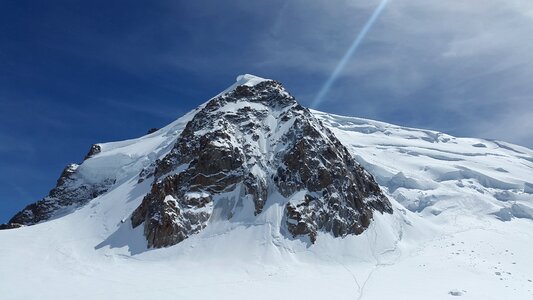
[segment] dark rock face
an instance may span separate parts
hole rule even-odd
[[[318,230],[330,232],[336,237],[362,233],[369,225],[373,215],[373,211],[392,213],[392,207],[371,175],[355,162],[344,146],[337,140],[329,130],[322,128],[324,137],[309,124],[299,125],[294,125],[303,127],[301,131],[304,135],[296,138],[297,142],[293,146],[282,158],[285,168],[279,168],[275,180],[280,192],[287,197],[300,190],[306,189],[308,193],[301,199],[295,199],[287,204],[286,211],[288,229],[294,236],[307,235],[313,243]]]
[[[16,214],[10,219],[9,223],[13,223],[25,225],[31,225],[48,220],[61,210],[68,209],[73,209],[82,206],[94,198],[107,191],[110,186],[114,183],[114,179],[107,179],[97,183],[92,182],[88,182],[78,173],[78,164],[68,164],[62,172],[55,186],[46,197],[38,201],[27,206],[21,211]],[[85,159],[87,159],[99,153],[101,149],[99,145],[93,145],[90,150]]]
[[[140,181],[153,177],[152,189],[132,215],[132,223],[135,228],[144,223],[144,231],[149,247],[162,247],[175,244],[198,232],[204,228],[213,213],[215,202],[224,207],[222,217],[230,219],[239,208],[245,206],[244,201],[251,201],[256,215],[261,213],[270,194],[278,192],[289,200],[285,207],[284,229],[293,237],[306,236],[314,243],[318,231],[331,232],[335,237],[361,233],[370,225],[374,211],[392,213],[391,205],[372,177],[357,164],[337,138],[316,119],[309,111],[298,104],[283,88],[279,82],[268,80],[252,86],[242,85],[229,92],[210,101],[187,125],[170,153],[150,168],[143,170]]]
[[[147,132],[147,134],[150,134],[155,132],[159,130],[159,128],[150,128]]]
[[[183,189],[176,189],[183,185],[185,176],[180,175],[168,176],[165,180],[153,185],[150,193],[144,198],[142,203],[135,211],[132,216],[132,225],[136,227],[144,222],[144,233],[148,241],[149,247],[160,247],[173,245],[183,240],[189,235],[195,233],[204,228],[207,221],[210,215],[204,208],[211,203],[211,197],[206,194],[199,194],[197,198],[195,194],[186,193]],[[180,195],[180,201],[176,200],[173,195]]]
[[[97,144],[93,144],[95,145],[92,145],[89,151],[85,157],[84,160],[86,160],[101,152],[101,146]]]
[[[23,227],[24,225],[16,223],[8,223],[4,224],[0,224],[0,230],[14,229],[17,228]]]

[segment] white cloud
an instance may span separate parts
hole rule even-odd
[[[390,0],[387,7],[326,97],[329,101],[321,109],[337,113],[350,114],[413,126],[436,129],[459,135],[489,136],[533,147],[533,138],[525,133],[513,136],[503,133],[518,130],[516,120],[526,120],[533,109],[533,37],[533,1],[529,0]],[[327,0],[257,1],[235,0],[223,5],[216,1],[168,2],[167,15],[150,24],[143,24],[142,28],[107,42],[109,37],[95,37],[97,45],[103,45],[103,59],[142,78],[161,77],[163,87],[177,87],[180,83],[168,79],[171,74],[194,74],[206,81],[220,80],[221,76],[232,78],[239,73],[253,72],[283,81],[303,104],[309,104],[333,70],[377,5],[380,0]],[[162,33],[169,39],[163,42],[154,38]],[[94,49],[89,47],[87,55],[93,55]]]
[[[480,0],[456,1],[397,0],[391,2],[345,70],[329,96],[330,100],[322,109],[342,108],[344,114],[348,106],[352,106],[353,114],[414,125],[449,131],[453,134],[483,136],[505,140],[533,147],[533,136],[524,127],[530,124],[533,108],[533,40],[531,36],[533,25],[533,1]],[[290,70],[295,73],[327,78],[379,1],[292,1],[277,17],[271,30],[257,46],[262,52],[263,60],[257,64],[263,68]],[[389,118],[395,114],[412,114],[414,118]],[[307,89],[303,95],[312,94]]]

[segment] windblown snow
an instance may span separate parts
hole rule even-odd
[[[195,114],[198,108],[156,132],[137,139],[99,144],[101,152],[83,162],[77,169],[87,181],[113,177],[115,183],[109,190],[78,209],[63,212],[51,220],[32,226],[0,231],[0,299],[150,299],[160,297],[182,299],[448,299],[533,299],[533,162],[533,150],[504,142],[470,138],[459,138],[433,131],[408,128],[359,118],[339,116],[316,111],[311,111],[348,149],[358,163],[371,173],[392,202],[395,214],[376,214],[369,228],[360,235],[334,239],[331,234],[320,233],[315,244],[309,244],[297,239],[289,239],[280,233],[282,220],[281,194],[270,196],[262,213],[254,217],[253,207],[232,222],[216,218],[201,232],[172,247],[148,250],[141,226],[132,230],[130,216],[151,188],[148,180],[138,184],[139,172],[170,151],[180,133]],[[241,85],[252,86],[266,79],[242,74],[223,94]],[[191,192],[190,197],[202,197]]]

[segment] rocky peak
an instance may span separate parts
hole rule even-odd
[[[86,160],[96,155],[101,152],[101,146],[97,144],[93,144],[95,145],[92,145],[89,151],[85,157],[84,156],[84,160]]]
[[[242,74],[235,84],[187,116],[185,127],[165,127],[161,136],[166,138],[165,143],[157,147],[159,152],[152,151],[141,157],[117,156],[101,153],[129,145],[127,143],[97,144],[92,146],[81,165],[71,164],[64,169],[56,185],[46,197],[20,211],[1,229],[34,224],[69,212],[83,205],[112,187],[121,172],[139,175],[138,182],[150,180],[151,188],[131,216],[132,227],[143,226],[149,248],[174,245],[218,221],[235,221],[265,217],[275,201],[276,216],[283,216],[278,220],[273,220],[287,238],[295,238],[314,243],[319,232],[329,233],[336,237],[362,233],[369,225],[375,212],[391,214],[392,208],[371,175],[358,165],[338,139],[290,95],[279,82]],[[120,160],[116,165],[109,166],[109,156]],[[133,171],[125,171],[121,162],[131,167]],[[148,139],[157,138],[149,134]]]
[[[370,224],[374,211],[392,213],[391,206],[370,174],[355,162],[343,145],[309,111],[298,104],[279,82],[248,75],[237,77],[237,85],[207,103],[186,126],[169,154],[141,173],[142,179],[153,178],[152,189],[132,215],[132,225],[136,227],[144,223],[144,233],[150,247],[161,247],[175,244],[208,226],[208,220],[231,219],[240,213],[260,214],[271,195],[278,193],[287,199],[284,211],[285,217],[283,227],[291,238],[302,237],[314,242],[318,231],[329,232],[335,236],[361,233]],[[248,206],[254,207],[252,211],[246,212]]]
[[[66,212],[84,205],[92,199],[105,192],[113,185],[114,179],[106,179],[99,182],[87,181],[78,171],[79,164],[69,164],[63,170],[55,186],[46,197],[38,201],[27,206],[12,217],[7,225],[14,224],[19,226],[24,225],[31,225],[54,218],[60,212]],[[86,160],[100,153],[101,149],[100,145],[92,145],[84,160]],[[11,228],[17,228],[12,226],[10,227],[4,226],[4,229]]]

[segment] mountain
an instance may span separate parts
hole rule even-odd
[[[315,242],[318,230],[330,232],[336,237],[360,233],[369,226],[374,211],[393,213],[390,204],[371,175],[358,165],[339,140],[306,109],[299,105],[278,82],[244,75],[238,81],[245,81],[232,90],[209,101],[187,124],[170,153],[143,170],[141,180],[155,178],[150,192],[132,215],[132,223],[135,228],[144,222],[144,232],[150,248],[173,245],[206,227],[208,223],[219,219],[234,220],[245,219],[262,212],[269,198],[276,198],[284,204],[282,231],[287,231],[292,237],[307,236],[311,242]]]
[[[131,216],[133,228],[143,224],[149,247],[171,246],[198,232],[217,219],[234,220],[245,219],[261,213],[269,197],[275,197],[283,203],[282,231],[291,237],[305,236],[313,243],[319,230],[330,232],[336,237],[362,233],[369,225],[374,211],[392,213],[391,205],[371,175],[358,165],[339,140],[285,90],[279,82],[261,79],[250,75],[239,76],[237,87],[210,100],[188,122],[168,154],[151,161],[140,171],[138,183],[147,180],[153,181],[150,191]],[[105,176],[97,169],[86,171],[71,163],[62,173],[55,188],[43,199],[27,207],[12,218],[10,224],[32,225],[51,218],[65,209],[77,208],[109,190],[116,182],[113,171]],[[84,160],[95,160],[102,151],[101,145],[93,145]]]
[[[476,299],[497,299],[510,295],[515,299],[528,299],[533,296],[531,249],[533,222],[533,150],[499,141],[454,137],[434,131],[409,128],[359,118],[338,116],[303,108],[278,82],[243,74],[234,84],[196,109],[163,128],[137,139],[93,145],[82,163],[67,165],[50,195],[17,213],[4,228],[23,227],[0,232],[0,290],[6,299],[31,298],[143,298],[150,297],[215,298],[290,298],[445,299],[454,296]]]

